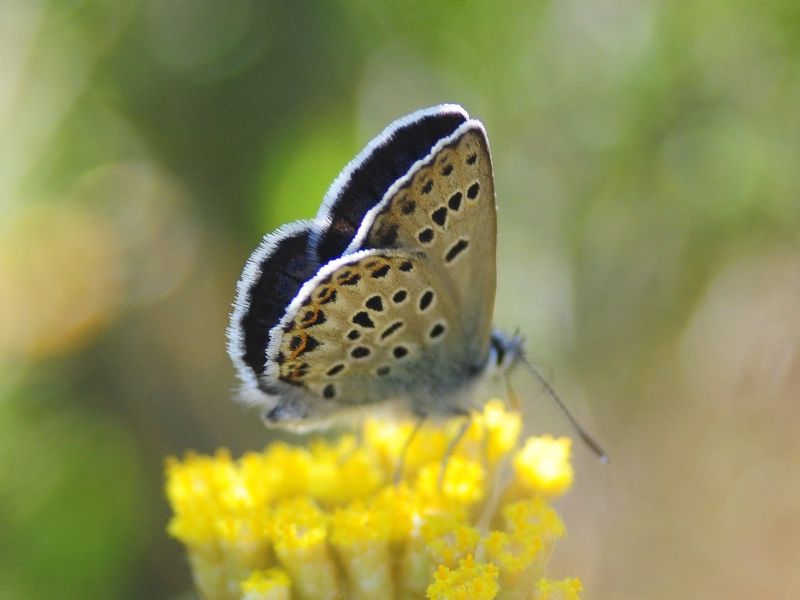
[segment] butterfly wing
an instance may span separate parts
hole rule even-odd
[[[366,250],[342,257],[323,267],[315,277],[304,286],[287,311],[286,315],[270,334],[272,341],[268,354],[267,375],[281,401],[268,417],[272,421],[287,421],[321,419],[344,408],[394,400],[410,403],[416,411],[426,413],[447,413],[458,408],[448,400],[480,370],[465,347],[453,315],[457,314],[452,298],[439,284],[436,270],[425,256],[400,250]]]
[[[496,208],[492,166],[486,134],[479,121],[469,120],[436,144],[430,153],[389,189],[381,202],[368,212],[360,229],[351,245],[351,250],[362,248],[400,248],[426,255],[436,278],[455,306],[461,341],[477,361],[488,353],[496,283]]]
[[[266,406],[268,421],[301,428],[350,407],[396,399],[411,402],[413,409],[425,414],[448,412],[461,407],[455,393],[483,370],[488,355],[495,286],[496,217],[491,162],[483,125],[469,118],[460,107],[445,105],[417,112],[394,123],[364,149],[334,182],[314,223],[294,223],[267,237],[249,260],[237,288],[237,297],[229,331],[229,352],[245,385],[245,399]]]
[[[453,133],[469,116],[459,105],[445,104],[414,112],[390,124],[363,149],[343,170],[327,192],[315,221],[314,233],[310,247],[322,264],[342,255],[359,228],[366,213],[381,200],[389,187],[408,172],[417,161],[426,156],[437,141]]]
[[[306,221],[297,221],[283,226],[273,233],[266,236],[247,262],[236,288],[236,297],[228,329],[228,352],[242,382],[245,399],[259,401],[258,390],[266,370],[268,349],[271,331],[285,314],[286,307],[296,295],[303,284],[317,272],[319,266],[307,251],[313,223]]]

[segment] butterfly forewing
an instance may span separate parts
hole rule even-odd
[[[393,122],[347,165],[328,191],[316,219],[317,229],[311,239],[311,249],[319,260],[324,263],[341,255],[351,242],[368,211],[381,201],[389,187],[407,173],[416,162],[428,155],[432,146],[439,140],[450,135],[468,119],[467,113],[458,105],[441,105],[428,109],[424,109]]]
[[[495,292],[496,214],[494,187],[490,155],[485,134],[481,125],[470,120],[451,136],[440,142],[428,158],[409,172],[389,193],[382,204],[375,209],[366,231],[364,246],[378,248],[395,247],[423,253],[428,257],[438,288],[451,299],[457,310],[452,319],[457,320],[462,343],[466,344],[476,361],[485,355],[488,349]]]
[[[251,256],[237,285],[237,295],[228,331],[228,350],[241,379],[248,385],[255,386],[267,367],[267,350],[270,340],[270,331],[284,316],[286,307],[300,290],[305,280],[313,276],[320,266],[309,255],[308,244],[312,229],[310,222],[299,221],[285,225],[263,239],[261,244]]]

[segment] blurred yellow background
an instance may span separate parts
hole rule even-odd
[[[569,533],[551,560],[551,576],[579,575],[590,598],[625,600],[687,598],[798,598],[800,587],[800,7],[796,2],[607,0],[433,2],[390,0],[274,3],[254,0],[4,0],[0,5],[0,597],[9,599],[186,598],[191,581],[182,548],[163,532],[169,514],[162,491],[163,458],[190,449],[261,449],[268,438],[257,416],[232,402],[233,370],[225,353],[224,329],[240,268],[263,234],[289,219],[313,217],[327,187],[346,162],[393,118],[439,102],[459,102],[486,125],[492,145],[499,210],[497,324],[526,334],[531,354],[578,416],[605,443],[613,462],[605,467],[576,444],[577,483],[560,505]],[[572,433],[541,391],[526,397],[528,432]],[[519,372],[520,389],[539,390]]]

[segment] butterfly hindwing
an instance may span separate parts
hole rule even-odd
[[[368,250],[343,257],[322,268],[315,278],[304,287],[274,334],[267,374],[282,384],[297,388],[295,396],[304,395],[301,401],[307,403],[306,417],[327,412],[333,407],[361,405],[393,399],[409,401],[418,408],[434,399],[444,402],[444,396],[466,380],[476,365],[472,365],[456,323],[451,320],[456,311],[452,299],[437,283],[434,269],[424,255],[402,251]]]
[[[309,256],[308,245],[312,229],[312,222],[300,221],[285,225],[263,239],[261,243],[248,260],[237,285],[235,302],[228,329],[228,350],[240,377],[247,386],[256,387],[266,368],[270,332],[283,317],[287,306],[299,291],[305,281],[318,270],[318,264]]]

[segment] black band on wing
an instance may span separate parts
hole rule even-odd
[[[257,374],[262,374],[265,370],[270,330],[281,321],[289,304],[306,281],[311,278],[318,269],[318,263],[309,259],[308,245],[311,228],[307,226],[285,232],[276,232],[267,238],[250,260],[258,260],[254,278],[244,292],[245,296],[242,300],[248,305],[241,317],[239,325],[244,344],[243,362]],[[264,256],[259,261],[259,253]]]
[[[415,162],[427,156],[437,141],[453,133],[468,118],[460,112],[441,112],[423,116],[394,130],[367,156],[353,170],[348,180],[344,182],[339,192],[326,208],[331,223],[317,242],[316,251],[321,264],[341,256],[354,237],[366,213],[382,199],[385,193],[394,182],[407,173]]]

